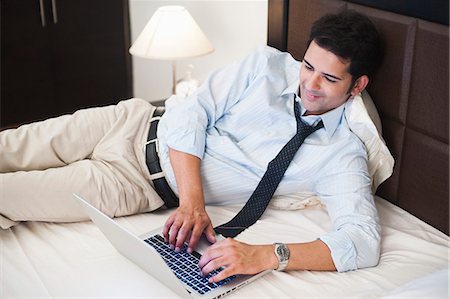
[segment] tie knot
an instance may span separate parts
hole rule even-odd
[[[297,134],[300,134],[308,136],[317,130],[324,127],[322,119],[317,125],[313,126],[312,126],[304,122],[299,118],[297,118]]]
[[[301,120],[300,104],[294,100],[294,112],[297,123],[297,134],[301,134],[307,136],[314,132],[315,131],[324,127],[322,119],[317,125],[313,126],[310,125],[306,123]]]
[[[313,127],[308,124],[300,119],[301,118],[297,118],[297,132],[304,131],[306,132],[312,129]]]

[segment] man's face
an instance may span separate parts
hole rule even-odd
[[[312,41],[305,54],[300,72],[300,96],[307,115],[319,115],[331,110],[341,105],[353,94],[357,92],[354,88],[348,93],[352,81],[352,77],[348,70],[350,62],[346,62],[331,52],[322,48]]]

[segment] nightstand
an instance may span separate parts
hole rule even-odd
[[[155,106],[165,106],[165,101],[167,100],[163,99],[165,100],[160,100],[151,102],[149,103]]]

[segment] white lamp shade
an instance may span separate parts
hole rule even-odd
[[[172,60],[203,55],[212,52],[214,49],[210,42],[189,13],[183,6],[164,6],[159,8],[154,14],[130,49],[129,52],[133,55],[148,58]]]

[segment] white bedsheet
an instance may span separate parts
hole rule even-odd
[[[92,222],[61,224],[30,222],[0,232],[0,298],[60,298],[65,297],[144,298],[176,297],[173,293],[117,252]],[[449,298],[449,237],[381,198],[376,199],[382,227],[382,243],[380,264],[376,267],[344,273],[304,271],[281,273],[274,271],[227,297],[304,298],[328,298],[332,297],[359,298]],[[268,209],[258,222],[240,235],[237,239],[250,243],[296,242],[311,241],[332,228],[325,208],[315,205],[304,210],[290,211]],[[121,224],[138,235],[162,225],[170,211],[157,212],[115,219]],[[226,207],[213,207],[207,207],[214,224],[219,224],[228,220],[239,210],[240,206]]]

